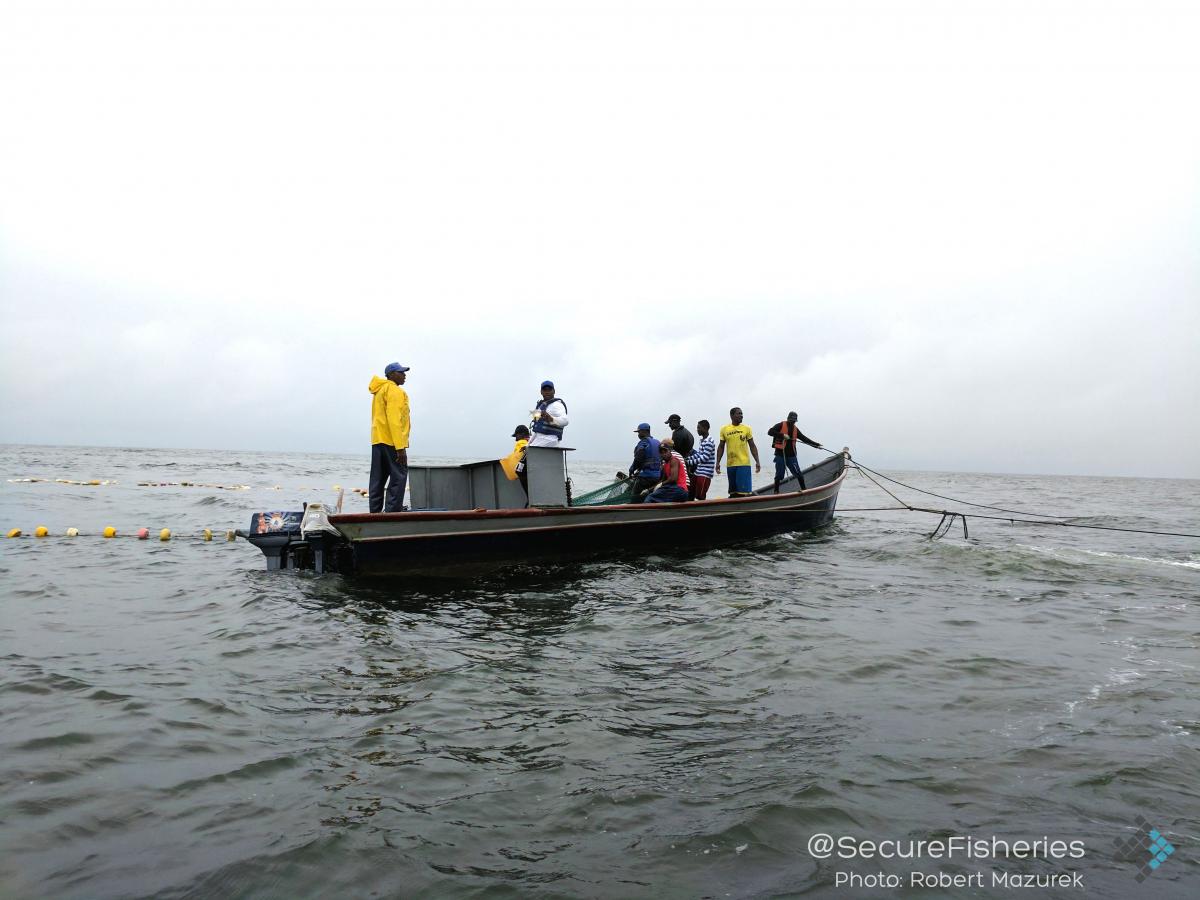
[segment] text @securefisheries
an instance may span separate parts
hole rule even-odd
[[[1010,840],[998,837],[980,838],[962,835],[953,835],[946,838],[929,840],[897,839],[869,840],[850,835],[842,835],[835,839],[830,834],[820,833],[812,836],[808,842],[808,852],[813,858],[824,859],[834,856],[841,859],[930,859],[937,860],[958,858],[975,859],[1080,859],[1086,854],[1083,840],[1070,840],[1052,839],[1046,836],[1031,840]]]

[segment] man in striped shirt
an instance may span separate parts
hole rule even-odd
[[[690,489],[695,500],[705,500],[714,473],[716,446],[714,440],[709,436],[710,422],[702,419],[697,424],[699,439],[693,452],[685,460],[694,473],[691,477]]]

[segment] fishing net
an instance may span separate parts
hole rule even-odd
[[[571,505],[577,506],[613,505],[631,502],[632,496],[633,479],[616,481],[606,486],[573,498]]]

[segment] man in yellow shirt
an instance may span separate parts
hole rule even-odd
[[[403,502],[408,473],[407,451],[409,444],[410,424],[408,395],[403,387],[409,368],[394,361],[385,367],[385,377],[372,376],[368,389],[372,395],[372,424],[371,428],[372,460],[368,496],[370,513],[404,511]]]
[[[755,473],[762,471],[759,456],[751,427],[742,424],[743,414],[740,408],[735,407],[730,410],[731,423],[722,427],[720,431],[720,442],[717,449],[715,472],[720,475],[722,458],[728,445],[728,497],[746,496],[752,494],[752,477],[750,471],[750,456],[753,456]]]

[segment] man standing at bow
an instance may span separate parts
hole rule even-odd
[[[385,377],[372,376],[368,389],[372,395],[372,425],[371,429],[372,457],[368,496],[370,513],[404,511],[402,506],[408,473],[407,449],[409,445],[410,425],[408,396],[403,387],[409,368],[395,361],[385,367]]]
[[[775,451],[775,468],[774,493],[779,493],[781,482],[786,478],[786,471],[790,470],[795,475],[800,490],[806,490],[804,479],[798,461],[796,448],[797,440],[817,449],[823,449],[822,445],[804,435],[797,427],[798,414],[794,411],[789,413],[786,420],[775,425],[768,429],[768,436],[773,438],[773,447]]]

